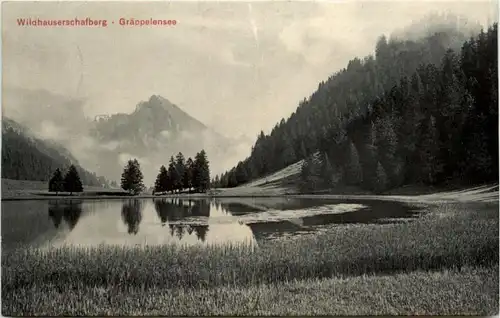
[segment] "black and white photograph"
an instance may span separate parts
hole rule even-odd
[[[463,315],[490,316],[499,315],[499,251],[498,0],[478,0],[184,1],[117,1],[2,1],[1,6],[1,153],[1,312],[3,316],[411,316]]]

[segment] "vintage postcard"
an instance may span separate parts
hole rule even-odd
[[[495,315],[499,313],[498,62],[498,1],[344,1],[213,1],[99,2],[3,1],[1,9],[2,46],[1,281],[1,308],[3,316],[245,316]]]

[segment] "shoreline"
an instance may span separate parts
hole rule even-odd
[[[158,196],[150,195],[128,196],[109,196],[105,195],[73,196],[39,196],[35,195],[12,197],[2,197],[1,202],[18,201],[54,200],[95,200],[104,199],[108,200],[139,199],[171,199],[175,198],[184,199],[205,199],[228,198],[292,198],[315,199],[335,199],[340,200],[344,199],[359,200],[402,200],[407,199],[414,200],[419,196],[415,194],[415,198],[411,198],[411,196],[392,196],[382,195],[378,196],[374,195],[339,195],[331,194],[327,195],[323,194],[296,194],[280,195],[276,194],[262,195],[243,194],[233,195],[228,194],[226,195],[180,195]]]
[[[418,194],[412,195],[379,195],[337,194],[250,194],[218,194],[214,195],[204,194],[185,194],[163,195],[138,195],[134,196],[106,195],[38,195],[34,194],[26,195],[1,197],[1,201],[14,201],[37,200],[52,200],[57,199],[64,200],[66,199],[71,200],[76,199],[85,200],[108,199],[168,199],[172,198],[191,199],[233,198],[293,198],[316,199],[356,199],[377,200],[412,199],[422,196]]]
[[[2,193],[1,202],[16,201],[41,200],[68,200],[77,199],[82,200],[117,199],[121,200],[126,199],[166,199],[173,198],[196,199],[229,198],[297,198],[312,199],[355,200],[381,200],[392,201],[415,202],[459,201],[475,199],[486,199],[490,200],[495,197],[498,202],[499,193],[498,184],[488,184],[479,186],[456,189],[431,189],[435,191],[429,192],[430,189],[417,190],[413,193],[408,193],[407,188],[395,189],[383,194],[378,194],[340,193],[336,194],[330,193],[316,193],[309,194],[285,193],[271,189],[265,193],[261,189],[249,188],[244,191],[233,191],[229,189],[220,190],[215,193],[188,193],[157,195],[149,194],[131,195],[115,192],[103,193],[95,194],[99,191],[91,191],[73,195],[65,194],[56,195],[45,192],[38,192],[35,190],[19,190],[9,193]]]
[[[206,195],[176,196],[155,196],[151,195],[135,196],[131,197],[127,196],[25,196],[1,198],[1,202],[26,201],[57,200],[108,200],[141,199],[167,199],[171,198],[188,199],[214,199],[237,198],[275,198],[296,199],[339,200],[369,200],[392,201],[407,203],[429,203],[462,202],[474,201],[491,202],[499,202],[498,191],[489,195],[478,198],[468,196],[460,197],[447,197],[449,196],[440,197],[435,194],[431,197],[423,195],[406,196],[384,195],[377,196],[373,195],[313,195],[315,194],[307,195],[220,195],[210,196]]]

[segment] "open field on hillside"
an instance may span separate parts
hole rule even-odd
[[[35,314],[52,315],[102,315],[107,314],[126,315],[191,314],[198,315],[269,314],[383,314],[466,314],[491,315],[498,312],[498,203],[461,202],[429,205],[423,215],[413,222],[381,225],[358,225],[336,226],[316,235],[274,241],[262,244],[255,249],[248,246],[210,247],[183,247],[165,246],[129,249],[103,246],[89,249],[65,248],[42,250],[21,250],[4,253],[2,259],[2,314],[7,315]]]

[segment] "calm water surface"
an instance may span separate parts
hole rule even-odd
[[[163,199],[89,200],[72,199],[29,201],[2,201],[2,248],[9,249],[27,245],[42,247],[67,245],[94,246],[101,244],[120,245],[124,246],[170,244],[194,244],[255,243],[259,241],[286,236],[313,233],[329,226],[341,226],[354,223],[377,223],[400,222],[414,218],[418,212],[411,208],[400,203],[379,201],[359,201],[273,198],[239,198],[208,200]]]

